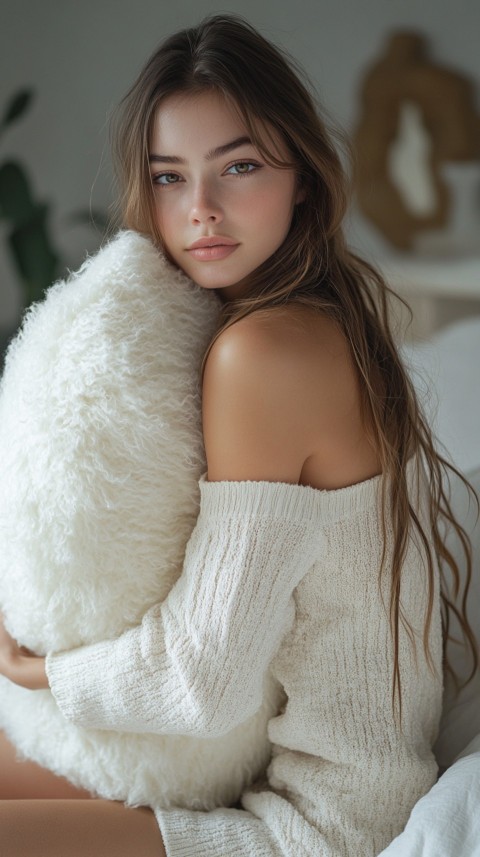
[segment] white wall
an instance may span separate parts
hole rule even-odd
[[[98,242],[94,232],[86,227],[69,227],[64,220],[68,212],[89,206],[106,208],[112,198],[106,125],[109,111],[124,93],[149,54],[166,34],[198,22],[205,14],[224,11],[241,13],[266,35],[298,57],[315,83],[328,110],[346,129],[354,122],[359,75],[378,51],[388,31],[401,27],[414,27],[429,37],[434,57],[471,75],[480,84],[480,0],[373,0],[248,0],[218,4],[204,0],[81,0],[2,0],[0,24],[0,56],[2,60],[0,109],[13,91],[22,86],[35,86],[38,95],[33,109],[0,142],[0,161],[7,155],[18,157],[28,166],[38,195],[55,204],[55,237],[71,268],[78,265],[88,249],[93,250]],[[14,275],[0,240],[0,328],[14,324],[20,304]],[[4,231],[0,223],[0,239]]]

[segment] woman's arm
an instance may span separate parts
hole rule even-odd
[[[123,633],[120,638],[87,646],[65,653],[47,656],[46,665],[51,688],[64,717],[84,727],[124,731],[211,736],[225,734],[258,711],[264,699],[264,681],[268,666],[295,617],[293,591],[318,557],[318,517],[315,492],[293,485],[230,482],[203,484],[200,516],[188,545],[182,574],[164,601],[147,612],[140,626]]]

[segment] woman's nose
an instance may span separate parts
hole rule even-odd
[[[192,222],[201,223],[219,223],[223,218],[223,210],[217,195],[211,187],[204,184],[200,184],[194,189],[191,201],[190,211],[190,215]]]

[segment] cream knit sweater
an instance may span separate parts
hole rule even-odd
[[[181,809],[155,809],[169,857],[247,857],[374,857],[401,831],[415,802],[435,783],[437,768],[431,749],[437,733],[441,703],[442,681],[428,670],[421,641],[426,600],[425,574],[420,550],[411,539],[403,571],[402,609],[416,632],[416,659],[406,633],[401,630],[402,732],[394,723],[391,707],[392,653],[388,616],[388,575],[379,591],[378,571],[382,545],[379,505],[380,476],[341,490],[321,491],[310,487],[274,482],[207,482],[205,473],[200,480],[201,503],[198,520],[188,544],[182,574],[164,602],[148,611],[141,625],[115,639],[47,657],[47,672],[52,691],[65,717],[86,728],[215,736],[228,731],[254,713],[261,704],[264,677],[269,666],[285,688],[285,708],[268,723],[273,752],[266,779],[243,793],[242,808],[221,808],[207,813]],[[438,581],[430,642],[434,660],[441,675],[441,632]],[[407,469],[413,500],[422,516],[422,479],[418,483],[412,461]],[[387,561],[391,554],[387,533]]]

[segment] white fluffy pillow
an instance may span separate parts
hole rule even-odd
[[[413,808],[408,822],[404,830],[378,857],[480,857],[480,819],[478,808],[480,801],[480,736],[469,744],[465,752],[443,775],[427,794],[422,797]]]
[[[196,286],[160,255],[148,238],[125,230],[84,264],[76,275],[51,287],[44,302],[31,307],[21,331],[9,348],[0,395],[0,606],[13,637],[41,655],[113,637],[139,623],[147,609],[164,598],[181,571],[185,549],[199,511],[198,479],[206,469],[201,429],[200,362],[218,322],[220,303],[214,294]],[[267,720],[277,711],[278,688],[269,682],[262,711],[229,734],[215,740],[83,730],[65,721],[49,691],[28,692],[4,680],[0,680],[0,725],[23,755],[101,796],[131,803],[206,809],[236,801],[241,791],[268,762]]]

